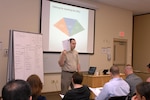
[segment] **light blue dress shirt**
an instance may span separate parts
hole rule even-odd
[[[130,88],[127,82],[125,81],[121,78],[114,78],[112,79],[104,85],[104,86],[102,90],[99,95],[94,99],[97,100],[107,100],[111,97],[118,96],[127,96],[129,93]]]

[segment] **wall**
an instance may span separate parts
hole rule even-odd
[[[12,29],[26,31],[32,32],[39,33],[40,23],[40,4],[41,6],[40,0],[1,0],[0,3],[0,41],[2,42],[2,46],[0,50],[0,84],[0,89],[1,90],[3,86],[6,82],[7,64],[7,60],[8,58],[6,54],[5,53],[5,49],[8,49],[9,35],[9,30]],[[0,95],[1,95],[1,91],[0,91]]]
[[[95,3],[90,0],[89,3],[97,5],[96,13],[95,30],[95,42],[94,55],[90,55],[90,65],[93,66],[97,66],[98,71],[102,71],[104,68],[108,68],[113,64],[113,60],[107,61],[106,55],[101,53],[101,48],[104,47],[110,47],[111,49],[111,54],[113,58],[113,42],[114,38],[125,39],[127,39],[127,63],[131,63],[132,53],[132,12],[127,10],[122,9],[109,6],[102,4]],[[5,54],[5,49],[8,49],[8,44],[9,30],[12,29],[27,31],[32,32],[39,32],[40,24],[40,0],[1,0],[0,7],[0,14],[1,12],[0,21],[0,28],[1,26],[0,35],[0,41],[2,41],[3,46],[0,50],[0,80],[1,78],[0,87],[0,91],[5,82],[6,82],[7,62],[7,57]],[[44,74],[44,83],[43,92],[48,92],[59,91],[60,89],[60,75],[61,74],[58,73],[54,74]],[[120,30],[125,32],[125,36],[120,38],[119,34]],[[86,2],[88,1],[84,0],[82,0]]]
[[[149,25],[150,27],[150,14],[145,14],[147,15],[134,16],[134,35],[133,39],[134,37],[133,42],[133,65],[135,69],[139,72],[140,72],[140,76],[144,78],[145,80],[149,75],[150,77],[150,74],[148,73],[146,65],[148,65],[149,62],[150,64],[150,53],[149,55],[150,48],[149,41],[150,33],[149,35],[150,30]]]
[[[113,59],[113,42],[114,38],[123,39],[127,39],[127,63],[131,63],[132,49],[132,12],[125,10],[109,6],[100,4],[99,7],[99,9],[97,9],[96,16],[96,23],[95,40],[95,54],[90,57],[90,65],[98,66],[100,71],[104,69],[104,68],[108,68],[113,64],[113,60],[111,58],[111,61],[107,61],[106,55],[101,53],[101,48],[104,47],[110,47],[111,49],[111,54]],[[122,31],[125,32],[125,36],[124,37],[120,37],[118,33]]]

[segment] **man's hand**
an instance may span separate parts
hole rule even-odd
[[[63,56],[66,55],[67,51],[65,49],[62,53]]]
[[[62,54],[58,62],[58,63],[60,66],[61,67],[65,66],[64,65],[64,61],[67,51],[65,50],[61,52],[63,53]]]

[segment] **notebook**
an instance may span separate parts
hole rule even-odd
[[[94,96],[98,96],[103,88],[104,87],[99,87],[95,88],[89,87],[89,89],[96,95]]]
[[[90,75],[94,75],[95,71],[96,71],[96,67],[89,67],[88,74]]]

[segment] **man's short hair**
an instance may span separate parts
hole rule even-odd
[[[143,96],[147,99],[145,100],[150,100],[150,82],[141,82],[143,83],[139,83],[136,87],[137,92],[139,93],[141,97]]]
[[[149,68],[150,68],[150,63],[146,66]]]
[[[132,65],[128,64],[125,66],[125,69],[132,70],[133,70],[133,69]]]
[[[76,40],[73,38],[70,38],[70,40],[69,38],[70,44],[72,40]]]
[[[83,80],[83,74],[79,72],[75,72],[72,77],[73,79],[74,84],[81,84]]]
[[[22,80],[12,80],[5,84],[2,90],[2,99],[5,100],[29,100],[29,99],[31,95],[31,90],[30,86],[26,81]]]
[[[113,66],[110,68],[110,73],[111,71],[112,75],[117,75],[121,72],[119,72],[119,68],[117,66]]]

